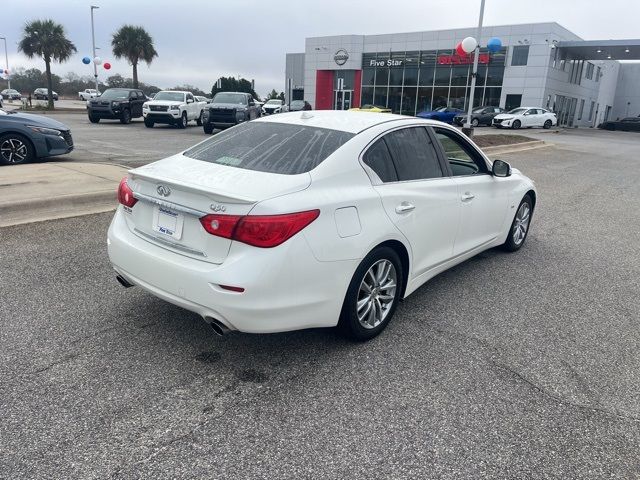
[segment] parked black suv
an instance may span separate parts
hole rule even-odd
[[[218,92],[210,103],[205,107],[203,114],[203,129],[206,134],[211,134],[215,128],[226,128],[260,117],[260,108],[255,102],[251,94],[240,92]]]
[[[129,124],[132,118],[142,117],[142,105],[147,99],[146,95],[139,89],[117,88],[111,88],[103,92],[101,96],[90,100],[87,105],[87,111],[89,120],[93,123],[97,123],[102,119],[118,119],[122,124]]]

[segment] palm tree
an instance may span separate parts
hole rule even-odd
[[[145,61],[148,65],[152,62],[153,58],[158,56],[153,44],[153,39],[143,27],[129,25],[125,25],[113,34],[111,45],[112,43],[113,54],[115,58],[126,58],[133,67],[133,78],[134,88],[138,88],[138,81],[137,68],[139,61]]]
[[[27,57],[32,58],[35,56],[40,56],[45,60],[48,95],[48,108],[54,109],[51,70],[51,61],[64,62],[70,58],[77,50],[75,46],[70,40],[66,38],[63,26],[50,20],[35,20],[26,24],[23,31],[23,37],[18,45],[18,50],[23,52]]]

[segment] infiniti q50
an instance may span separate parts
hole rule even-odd
[[[126,287],[137,285],[164,300],[198,313],[220,333],[234,330],[257,333],[337,326],[346,334],[361,341],[374,337],[388,325],[400,300],[406,297],[435,275],[487,249],[501,245],[506,251],[518,251],[525,242],[538,195],[532,181],[503,160],[490,161],[474,143],[451,127],[440,122],[381,113],[322,111],[304,111],[267,117],[233,127],[181,153],[130,171],[118,189],[119,206],[108,231],[108,252],[119,282]]]

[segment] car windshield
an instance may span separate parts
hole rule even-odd
[[[250,170],[291,175],[305,173],[316,167],[337,149],[354,136],[352,133],[322,128],[269,122],[248,122],[217,134],[210,139],[186,151],[184,155],[190,158]]]
[[[511,110],[507,113],[512,114],[519,114],[523,113],[528,109],[524,108],[516,108]]]
[[[108,89],[100,96],[104,100],[114,100],[129,99],[129,90],[112,89]]]
[[[154,100],[158,100],[175,101],[182,102],[184,99],[184,94],[179,92],[160,91],[162,92],[158,92],[154,97]]]
[[[303,107],[304,105],[304,101],[298,100],[291,102],[291,107]]]
[[[237,104],[244,105],[246,101],[246,97],[244,94],[226,93],[217,93],[214,98],[214,103],[220,103]]]
[[[271,99],[266,102],[267,105],[281,105],[281,100]]]
[[[472,113],[481,113],[483,112],[485,108],[484,107],[480,107],[475,109],[474,109]]]
[[[640,118],[636,117],[626,117],[621,120],[621,122],[629,123],[632,122],[640,122]]]

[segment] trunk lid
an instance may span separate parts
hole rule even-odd
[[[305,189],[311,182],[309,174],[285,175],[242,169],[189,158],[179,154],[130,171],[128,183],[138,201],[132,209],[125,208],[125,217],[132,232],[150,242],[179,254],[216,264],[224,263],[232,241],[206,233],[198,218],[208,214],[247,215],[256,203],[271,198]]]

